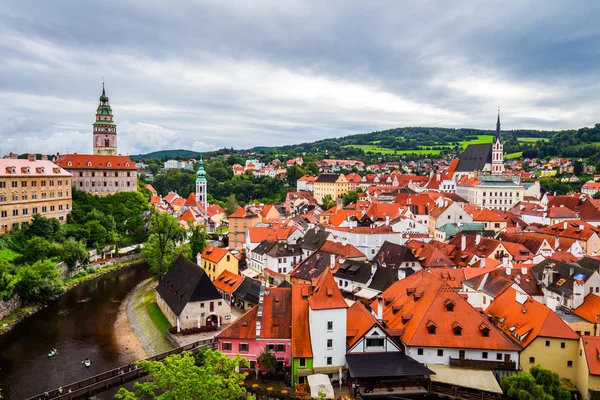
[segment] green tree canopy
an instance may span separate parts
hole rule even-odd
[[[569,391],[560,385],[560,381],[557,374],[549,370],[536,365],[530,368],[530,372],[521,372],[517,374],[502,378],[501,382],[501,386],[506,396],[512,399],[521,400],[569,400],[571,396]]]
[[[322,208],[325,210],[327,210],[335,206],[336,204],[331,195],[325,195],[322,199]]]
[[[202,252],[206,247],[208,243],[209,234],[207,233],[204,225],[197,225],[193,224],[190,228],[189,235],[189,243],[191,252],[190,259],[195,260],[197,254]]]
[[[226,203],[225,212],[228,216],[235,212],[237,210],[238,204],[235,194],[231,193],[228,197]]]
[[[138,366],[147,370],[150,378],[147,382],[135,382],[133,393],[124,388],[120,389],[115,398],[123,400],[153,399],[168,400],[190,399],[197,400],[227,400],[243,398],[246,390],[238,384],[245,379],[244,375],[236,371],[238,367],[248,365],[247,361],[238,355],[233,360],[217,351],[208,350],[203,353],[203,361],[200,365],[196,365],[194,356],[188,352],[168,356],[163,362],[153,361],[141,361]]]
[[[84,242],[82,241],[78,241],[73,238],[68,238],[62,245],[63,250],[62,259],[67,265],[70,270],[76,269],[79,263],[87,262],[89,255]]]
[[[61,293],[64,289],[54,262],[47,260],[38,261],[32,265],[27,265],[21,266],[18,270],[18,281],[15,288],[22,300],[27,303],[36,302],[44,302]]]
[[[4,259],[0,259],[0,300],[7,300],[12,297],[17,279],[14,273],[12,266]]]
[[[176,258],[179,253],[176,246],[177,242],[183,240],[185,236],[185,231],[177,219],[173,216],[167,213],[157,213],[152,214],[150,222],[149,239],[144,245],[142,252],[144,259],[149,263],[153,277],[158,280],[166,273],[169,267]]]
[[[60,226],[59,221],[53,218],[44,218],[40,213],[35,213],[26,229],[29,237],[37,236],[46,239],[51,239],[55,234],[58,230]]]

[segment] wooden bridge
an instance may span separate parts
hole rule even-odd
[[[91,396],[136,380],[147,375],[147,372],[135,366],[140,361],[111,369],[111,370],[85,379],[77,382],[62,386],[64,394],[60,395],[57,389],[49,391],[49,399],[56,399],[67,400],[89,398]],[[198,341],[185,346],[173,349],[146,359],[143,361],[162,361],[168,356],[174,354],[178,354],[184,351],[198,352],[202,347],[207,347],[213,349],[217,349],[218,345],[216,339],[206,339],[208,340]],[[35,400],[44,399],[44,393],[26,399],[29,400]],[[120,371],[124,371],[120,375]],[[71,389],[71,393],[67,392]]]

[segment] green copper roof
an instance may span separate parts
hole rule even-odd
[[[196,182],[206,182],[206,173],[204,169],[202,157],[199,161],[199,166],[197,172],[197,177]]]
[[[98,120],[93,124],[108,125],[115,125],[115,123],[111,121],[104,121]]]

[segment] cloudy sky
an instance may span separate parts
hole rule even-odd
[[[424,1],[307,1],[187,1],[185,5],[147,0],[91,1],[55,1],[4,0],[0,12],[0,152],[91,152],[91,129],[103,77],[115,113],[120,153],[127,154],[179,148],[201,151],[222,147],[247,148],[259,145],[289,144],[401,126],[432,126],[494,128],[496,108],[501,105],[504,128],[575,128],[600,122],[600,1]]]

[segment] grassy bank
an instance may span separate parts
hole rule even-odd
[[[123,267],[131,265],[140,261],[139,259],[129,261],[95,269],[89,268],[74,275],[62,281],[67,288],[72,287],[99,276],[118,269]]]
[[[152,321],[161,332],[165,332],[172,327],[170,323],[164,315],[157,304],[156,299],[156,289],[150,289],[145,292],[144,297],[144,302],[146,310]]]
[[[22,319],[27,316],[38,311],[41,307],[38,303],[33,305],[29,305],[18,309],[0,321],[0,334],[8,330]]]
[[[132,327],[134,332],[145,351],[150,355],[161,353],[172,349],[173,345],[167,337],[167,330],[172,326],[163,314],[156,303],[155,288],[156,282],[149,280],[141,286],[133,296],[131,300],[131,304],[135,317],[128,320]]]

